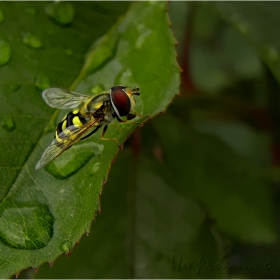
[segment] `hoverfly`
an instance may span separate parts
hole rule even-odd
[[[136,102],[133,95],[138,96],[140,95],[139,88],[130,89],[124,86],[117,85],[119,86],[113,86],[108,93],[100,94],[96,96],[89,96],[63,89],[57,88],[50,88],[43,91],[42,96],[45,101],[50,107],[62,109],[75,109],[67,114],[57,126],[54,139],[44,152],[41,158],[34,169],[39,169],[68,149],[75,143],[88,137],[95,133],[100,127],[104,126],[101,139],[108,140],[114,140],[121,146],[116,138],[104,138],[108,125],[111,122],[116,118],[120,122],[125,122],[127,121],[120,118],[125,116],[128,121],[136,117],[136,115],[141,116],[133,110],[133,108]],[[92,128],[93,130],[89,132]],[[88,131],[89,133],[85,135]]]

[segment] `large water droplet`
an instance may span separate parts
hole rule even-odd
[[[4,19],[4,16],[2,11],[0,9],[0,23],[2,23]]]
[[[90,89],[90,92],[94,94],[98,94],[104,91],[104,89],[105,89],[103,84],[99,84],[95,86]]]
[[[45,168],[48,172],[52,174],[55,178],[60,179],[64,179],[74,174],[80,169],[95,155],[100,154],[103,149],[103,145],[100,145],[96,143],[90,142],[92,143],[86,143],[78,145],[75,145],[61,155],[53,161],[48,164]]]
[[[30,15],[35,15],[37,12],[35,8],[27,8],[26,7],[25,12]]]
[[[67,254],[71,251],[72,245],[71,241],[67,240],[61,243],[59,248],[60,248],[61,251]]]
[[[23,42],[27,45],[33,48],[38,48],[42,47],[42,43],[40,39],[36,36],[35,36],[30,33],[24,33],[23,36]]]
[[[6,41],[0,40],[0,65],[4,65],[5,64],[10,60],[11,54],[11,49],[10,45]]]
[[[8,116],[5,116],[2,120],[2,126],[5,130],[10,131],[10,132],[14,130],[16,126],[14,121],[12,117]]]
[[[52,215],[49,210],[47,205],[36,203],[22,203],[7,201],[6,206],[14,205],[16,207],[8,208],[3,205],[0,210],[1,214],[0,221],[0,238],[3,243],[12,248],[27,250],[34,250],[45,247],[49,242],[52,237],[53,233],[53,224],[54,220]]]
[[[95,175],[97,172],[101,164],[100,162],[96,162],[92,167],[90,173],[91,175]]]
[[[50,4],[45,7],[45,12],[51,17],[58,23],[62,25],[65,25],[71,23],[74,17],[75,13],[75,11],[72,4],[70,3],[60,2],[56,2]]]
[[[43,75],[39,75],[36,80],[36,83],[35,84],[38,89],[42,90],[46,89],[50,87],[50,80],[47,76]]]
[[[9,87],[11,91],[15,92],[20,89],[21,86],[18,84],[11,84]]]
[[[125,68],[123,69],[117,74],[115,79],[119,84],[130,85],[136,85],[136,83],[134,79],[133,78],[134,76],[129,68]]]
[[[137,39],[135,45],[136,43],[136,48],[139,49],[141,48],[146,39],[146,37],[148,37],[152,32],[152,30],[147,28],[144,24],[141,24],[137,26],[138,32],[139,30],[139,35]]]

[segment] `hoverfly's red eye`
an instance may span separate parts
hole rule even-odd
[[[116,112],[119,116],[126,116],[129,112],[131,109],[131,105],[130,100],[128,96],[123,90],[126,87],[120,86],[115,86],[111,88],[111,99],[113,107]]]

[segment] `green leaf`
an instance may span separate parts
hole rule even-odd
[[[102,196],[102,213],[97,220],[89,237],[82,239],[69,258],[60,258],[51,269],[46,263],[34,277],[39,278],[170,278],[219,278],[226,277],[226,270],[228,266],[225,260],[222,267],[217,266],[222,263],[223,256],[217,237],[219,236],[212,225],[208,221],[203,209],[190,199],[181,196],[163,181],[161,173],[156,174],[151,170],[156,169],[158,163],[142,156],[137,163],[133,162],[131,153],[126,150],[120,154],[112,168],[109,181]],[[127,176],[123,176],[125,170]]]
[[[263,2],[218,2],[213,4],[217,9],[222,17],[226,20],[231,22],[253,45],[267,64],[278,81],[279,84],[280,80],[280,40],[278,34],[279,19],[278,15],[280,11],[280,3],[278,2],[269,3],[270,2]]]
[[[195,198],[203,203],[211,216],[217,222],[217,227],[231,237],[242,242],[248,242],[253,244],[268,243],[276,242],[276,233],[274,225],[274,218],[271,197],[258,168],[243,157],[232,150],[225,142],[220,140],[213,135],[201,133],[194,129],[192,125],[184,125],[166,114],[164,117],[158,118],[154,121],[156,130],[160,136],[163,147],[163,153],[166,164],[165,179],[172,184],[173,188],[185,196]],[[168,123],[168,131],[166,128],[166,123]]]
[[[20,3],[0,3],[0,9],[5,19],[0,25],[1,39],[10,45],[11,55],[8,61],[0,69],[0,104],[1,109],[0,148],[1,195],[0,214],[0,276],[4,278],[31,266],[36,268],[44,262],[53,262],[62,253],[69,253],[82,234],[89,231],[96,212],[100,207],[99,199],[112,162],[118,152],[118,147],[114,141],[101,141],[99,133],[64,153],[44,169],[35,171],[34,167],[45,149],[52,140],[55,126],[60,120],[59,111],[49,108],[41,98],[41,90],[49,85],[66,88],[73,84],[71,88],[84,94],[104,89],[108,90],[113,84],[124,84],[130,87],[137,85],[141,88],[141,96],[137,97],[136,111],[153,116],[164,110],[178,91],[180,79],[173,37],[170,30],[164,2],[149,2],[133,3],[126,14],[112,27],[117,18],[125,12],[128,3],[73,2],[64,7],[70,16],[60,22],[44,2]],[[111,125],[105,137],[116,137],[121,142],[125,141],[137,126],[136,124],[122,124],[120,130]],[[103,58],[95,64],[95,52]],[[108,43],[108,48],[103,51],[104,41]],[[89,51],[87,58],[84,64],[84,54]],[[58,19],[63,7],[58,8]]]

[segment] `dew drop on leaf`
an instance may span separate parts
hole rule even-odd
[[[138,32],[139,30],[139,35],[138,40],[137,38],[135,45],[136,43],[136,48],[139,49],[141,48],[146,39],[146,37],[148,37],[152,32],[152,30],[147,28],[142,24],[141,24],[137,26]]]
[[[51,239],[53,234],[53,226],[54,220],[52,214],[51,214],[47,205],[31,202],[33,203],[18,203],[13,201],[12,203],[8,201],[5,208],[2,204],[0,223],[0,238],[3,243],[9,247],[18,249],[29,250],[34,250],[45,247]],[[17,207],[8,208],[7,205],[16,205]]]
[[[92,175],[96,174],[101,164],[100,162],[96,162],[92,167],[91,171],[90,172],[91,176]]]
[[[20,89],[21,86],[18,84],[11,84],[9,87],[11,91],[15,92]]]
[[[38,48],[42,47],[42,43],[40,39],[36,36],[35,36],[30,33],[24,33],[23,36],[23,40],[24,44],[25,44],[33,48]]]
[[[35,15],[37,12],[35,8],[26,8],[25,12],[30,15]]]
[[[55,2],[50,4],[45,7],[45,12],[51,17],[58,23],[62,25],[65,25],[71,23],[74,17],[75,13],[75,11],[73,6],[71,3],[59,2]]]
[[[2,126],[5,130],[10,132],[14,130],[16,126],[13,118],[9,116],[5,116],[2,120]]]
[[[0,23],[2,23],[4,19],[4,16],[2,11],[0,9]]]
[[[61,243],[59,248],[60,248],[61,251],[67,254],[69,253],[72,247],[72,245],[71,241],[67,240]]]
[[[134,79],[133,76],[131,69],[127,67],[127,68],[122,69],[117,75],[116,77],[116,81],[117,81],[120,83],[118,84],[131,85],[135,86],[137,84]]]
[[[99,144],[91,142],[73,146],[68,150],[51,162],[45,167],[46,171],[53,175],[56,179],[64,179],[74,174],[80,169],[94,156],[100,154],[103,149],[101,149]]]
[[[9,61],[11,56],[11,49],[10,45],[6,41],[0,40],[0,66],[3,65]]]
[[[39,75],[36,80],[35,84],[38,89],[43,90],[50,87],[50,80],[47,76],[43,75]]]

